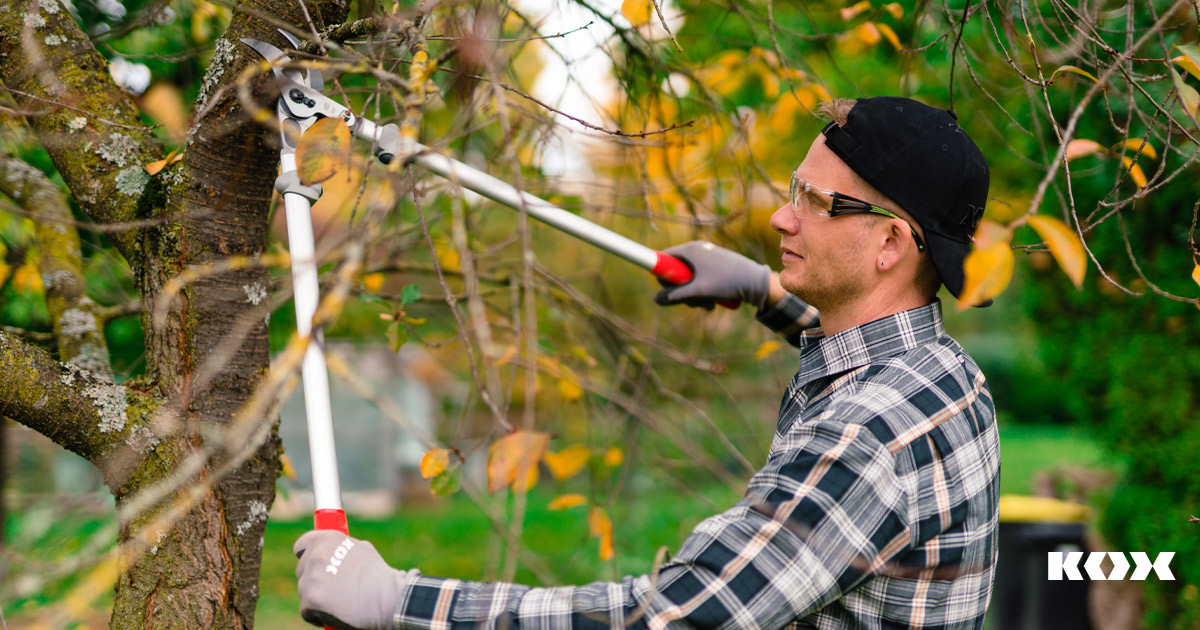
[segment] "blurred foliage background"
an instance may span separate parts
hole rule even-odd
[[[793,170],[824,123],[811,114],[820,99],[900,94],[952,109],[991,162],[992,188],[986,218],[1011,228],[1018,262],[1012,283],[991,308],[955,311],[953,298],[944,294],[948,327],[984,368],[996,399],[1004,442],[1004,491],[1055,493],[1094,504],[1099,532],[1113,550],[1176,551],[1175,582],[1145,581],[1143,624],[1155,628],[1200,628],[1196,526],[1200,486],[1190,464],[1200,448],[1195,358],[1200,347],[1195,280],[1195,83],[1180,50],[1198,39],[1194,5],[1162,1],[1034,2],[671,2],[661,6],[667,29],[647,2],[414,2],[400,2],[399,14],[418,18],[440,70],[419,122],[422,141],[625,235],[660,248],[695,238],[710,239],[779,268],[777,241],[768,224]],[[437,428],[428,446],[454,448],[465,460],[467,492],[352,530],[393,544],[388,559],[432,572],[548,583],[612,577],[648,569],[658,545],[676,545],[699,518],[733,504],[744,481],[764,459],[780,395],[796,359],[755,322],[751,311],[661,309],[651,302],[657,285],[648,274],[416,171],[418,195],[400,197],[370,239],[368,266],[355,295],[326,335],[360,344],[421,347],[454,381],[471,385],[440,396]],[[79,16],[168,149],[185,148],[186,120],[231,7],[199,1],[152,2],[74,2]],[[54,557],[64,576],[101,547],[98,520],[66,519],[66,535],[49,525],[44,465],[9,451],[7,536],[41,551],[7,547],[10,575],[29,575]],[[562,481],[547,468],[531,494],[484,493],[474,472],[507,424],[554,435],[548,453],[587,446],[586,466]],[[0,204],[0,324],[39,335],[49,331],[29,221]],[[331,180],[314,211],[318,239],[327,254],[362,222],[364,202],[401,191],[409,173],[389,172],[361,157]],[[82,231],[91,298],[119,310],[136,298],[128,269],[100,233]],[[1079,229],[1090,253],[1086,280],[1076,289],[1023,219],[1031,209]],[[280,520],[269,525],[260,615],[288,616],[289,545],[305,524]],[[400,110],[373,78],[347,70],[329,90],[380,121],[396,119]],[[116,371],[128,378],[141,373],[141,324],[132,310],[111,320],[106,331]],[[6,608],[35,607],[66,588],[49,579],[5,580]],[[286,271],[280,269],[270,324],[273,348],[285,344],[295,326]],[[2,142],[54,178],[53,166],[15,118],[4,116]],[[1106,148],[1133,137],[1153,145],[1157,155],[1102,149],[1062,162],[1065,130]],[[1065,466],[1102,469],[1110,480],[1090,485],[1066,474],[1038,484],[1039,471]],[[616,560],[602,561],[603,529],[585,514],[601,514],[613,524]],[[562,494],[582,494],[588,507],[551,512],[544,506]],[[351,19],[392,11],[390,4],[358,0]],[[276,250],[286,249],[281,211],[275,213]],[[409,60],[396,57],[388,68],[403,75]]]

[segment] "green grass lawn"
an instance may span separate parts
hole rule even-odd
[[[663,545],[675,551],[697,522],[736,501],[736,495],[721,485],[706,487],[701,496],[670,486],[636,484],[637,492],[627,491],[612,510],[617,556],[611,563],[598,560],[598,540],[589,536],[585,507],[550,512],[545,506],[562,488],[559,484],[543,483],[529,495],[522,542],[550,570],[544,582],[526,568],[517,572],[516,581],[526,583],[578,584],[649,572],[656,550]],[[404,506],[396,515],[385,519],[351,518],[351,533],[374,542],[386,560],[400,568],[416,567],[429,574],[471,579],[484,579],[492,540],[491,525],[479,508],[462,495]],[[1037,471],[1058,466],[1082,466],[1121,469],[1083,430],[1059,426],[1030,426],[1013,424],[1001,425],[1002,459],[1001,487],[1003,493],[1028,493]],[[298,617],[292,542],[310,527],[310,518],[297,520],[271,519],[266,529],[256,627],[273,629],[311,628]],[[53,565],[65,561],[79,548],[111,545],[96,537],[110,541],[114,527],[109,516],[97,517],[77,514],[47,522],[53,511],[36,509],[8,515],[5,532],[9,542],[19,541],[27,555]],[[0,587],[0,603],[11,624],[64,594],[72,578],[47,579],[35,595],[15,598],[8,586],[20,578],[11,574]],[[108,612],[99,610],[94,620],[106,619]],[[111,605],[110,598],[98,605]]]
[[[1103,450],[1084,429],[1070,426],[1048,425],[1025,425],[1001,422],[1000,426],[1001,450],[1001,492],[1008,494],[1031,494],[1034,476],[1040,471],[1060,467],[1077,467],[1100,468],[1118,472],[1124,467],[1121,462]]]

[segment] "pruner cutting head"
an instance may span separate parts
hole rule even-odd
[[[315,68],[301,68],[292,66],[290,57],[280,49],[267,42],[250,38],[243,38],[239,40],[251,48],[271,64],[273,72],[280,82],[281,92],[280,101],[281,107],[289,115],[297,119],[305,119],[317,116],[333,117],[346,119],[350,112],[346,107],[322,95],[323,77],[320,70]],[[299,47],[300,41],[288,32],[281,30],[279,32],[295,47]]]

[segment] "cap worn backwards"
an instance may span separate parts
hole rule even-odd
[[[906,211],[923,229],[929,252],[942,283],[958,298],[964,282],[963,262],[971,247],[971,238],[983,214],[989,186],[988,164],[981,151],[958,124],[954,113],[902,97],[876,97],[857,100],[842,126],[832,122],[823,129],[827,146],[856,173]]]

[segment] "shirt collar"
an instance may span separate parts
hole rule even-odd
[[[940,300],[934,300],[930,304],[884,317],[840,332],[827,338],[819,327],[802,332],[800,364],[797,376],[801,386],[817,379],[851,370],[935,341],[946,334],[943,323]]]

